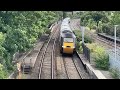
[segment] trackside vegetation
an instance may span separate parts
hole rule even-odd
[[[11,73],[14,69],[15,68],[12,63],[13,57],[13,55],[17,52],[21,53],[24,52],[25,52],[34,46],[35,42],[40,38],[42,34],[47,33],[49,34],[50,33],[48,28],[52,25],[50,24],[52,24],[61,19],[62,18],[60,18],[62,14],[61,12],[49,11],[0,11],[0,77],[1,79],[6,78],[8,77],[9,73]]]

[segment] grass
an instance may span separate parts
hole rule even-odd
[[[85,28],[88,30],[92,31],[91,32],[95,33],[96,31],[97,30],[93,29],[90,30],[90,28],[88,27]]]
[[[76,48],[78,52],[79,53],[83,53],[82,44],[81,40],[80,42],[78,42],[76,40]]]

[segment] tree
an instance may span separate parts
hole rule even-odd
[[[46,31],[48,28],[48,26],[58,20],[59,20],[60,16],[61,16],[61,12],[49,11],[0,11],[0,64],[2,64],[4,68],[5,66],[7,71],[12,70],[13,70],[12,58],[15,53],[18,52],[24,52],[28,50],[33,47],[37,39],[44,33],[46,33]]]
[[[63,19],[66,18],[67,14],[64,10],[63,13]]]
[[[93,20],[94,19],[89,19],[88,22],[87,26],[91,29],[90,30],[92,29],[95,23]]]

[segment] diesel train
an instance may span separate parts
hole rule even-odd
[[[60,52],[63,54],[73,54],[75,52],[76,46],[75,41],[76,43],[76,37],[71,29],[69,24],[70,22],[70,18],[65,18],[62,22],[60,30],[60,40],[59,38],[60,44]]]

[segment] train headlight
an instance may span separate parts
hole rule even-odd
[[[62,46],[62,48],[66,48],[66,46]]]

